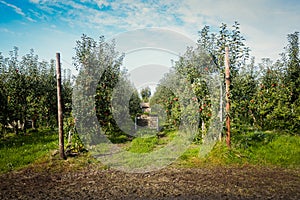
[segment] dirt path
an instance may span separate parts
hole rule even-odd
[[[40,172],[31,169],[5,174],[0,176],[0,199],[296,199],[300,199],[300,170],[290,170],[278,168],[255,167],[251,166],[237,167],[214,167],[197,169],[167,168],[160,171],[142,174],[129,174],[112,170],[97,170],[91,167],[76,172],[56,173],[44,171]]]

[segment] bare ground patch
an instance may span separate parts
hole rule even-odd
[[[140,174],[132,174],[108,169],[108,170],[88,166],[83,169],[63,172],[55,172],[47,170],[34,170],[34,168],[29,168],[16,172],[7,173],[0,176],[0,199],[300,199],[300,170],[296,169],[288,169],[267,167],[249,166],[220,166],[197,168],[179,168],[169,167],[159,171]]]

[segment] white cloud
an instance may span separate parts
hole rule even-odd
[[[276,60],[278,54],[282,51],[285,40],[287,34],[300,29],[300,2],[291,0],[280,0],[276,1],[268,0],[230,0],[226,1],[220,0],[184,0],[145,1],[121,0],[116,1],[102,0],[85,0],[69,1],[47,0],[29,0],[42,10],[43,15],[32,12],[36,18],[42,19],[50,21],[50,17],[55,16],[56,19],[64,22],[70,26],[88,34],[103,34],[108,37],[120,32],[149,27],[158,27],[171,29],[182,33],[192,38],[196,41],[198,36],[196,33],[206,25],[211,26],[216,31],[223,21],[230,26],[236,21],[240,22],[241,26],[241,31],[251,49],[253,54],[259,59],[262,57],[270,57]],[[13,5],[0,0],[0,2],[12,8],[19,14],[25,17],[24,12],[19,8]],[[27,17],[28,20],[32,19]]]
[[[12,4],[10,4],[4,1],[0,0],[0,4],[1,3],[13,9],[16,13],[20,15],[25,16],[25,14],[22,10],[22,9]]]
[[[254,56],[258,58],[257,62],[264,57],[269,57],[275,61],[279,57],[279,53],[283,51],[286,35],[297,30],[300,31],[300,3],[297,1],[283,1],[261,0],[242,1],[238,0],[225,1],[217,0],[213,1],[205,0],[200,1],[192,0],[186,0],[177,11],[179,15],[181,15],[186,22],[184,28],[188,28],[192,32],[201,29],[201,25],[207,24],[214,27],[218,27],[223,22],[229,25],[233,24],[235,20],[241,23],[241,32],[247,40],[246,42],[250,47]],[[189,25],[189,19],[192,21],[199,21],[198,25],[196,29]]]
[[[32,3],[39,4],[41,2],[38,0],[28,0]]]
[[[26,15],[22,10],[22,9],[12,4],[10,4],[4,1],[0,0],[0,4],[1,3],[11,8],[18,14],[24,17],[29,21],[33,22],[37,22],[35,20],[30,17],[26,16]]]
[[[11,34],[15,34],[16,33],[6,28],[0,28],[0,32]]]

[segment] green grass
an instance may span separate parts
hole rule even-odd
[[[187,150],[175,161],[175,165],[178,166],[191,168],[189,167],[197,167],[202,166],[201,159],[199,157],[199,152],[200,150],[199,145],[193,144],[191,144]]]
[[[233,134],[232,139],[232,148],[228,149],[224,141],[217,142],[211,151],[203,157],[198,157],[202,146],[198,144],[191,144],[187,150],[173,164],[180,167],[205,167],[217,165],[240,165],[249,164],[253,165],[274,166],[289,168],[300,168],[300,136],[295,135],[281,134],[277,132],[251,132],[244,134]],[[57,156],[50,156],[54,149],[58,149],[58,136],[57,131],[49,130],[30,131],[25,135],[16,136],[15,134],[9,134],[0,140],[0,174],[30,166],[36,169],[45,170],[63,171],[68,170],[77,170],[89,165],[98,165],[105,168],[98,160],[92,157],[90,153],[85,153],[73,158],[69,158],[66,160],[61,160]],[[136,153],[148,153],[163,147],[175,138],[177,134],[175,130],[160,135],[159,137],[151,135],[144,137],[139,137],[132,140],[132,142],[127,142],[125,146],[126,150]]]
[[[299,167],[300,165],[300,137],[298,136],[282,135],[277,137],[266,145],[257,146],[253,147],[250,147],[248,151],[250,156],[253,163],[253,164],[274,165],[285,167]]]
[[[191,147],[180,158],[178,164],[186,166],[193,166],[197,165],[202,166],[203,164],[216,165],[242,165],[246,164],[270,166],[288,167],[289,168],[300,168],[300,137],[291,135],[269,132],[254,132],[235,136],[232,139],[232,146],[229,150],[224,141],[217,142],[212,150],[203,158],[195,157],[201,147],[195,145]]]
[[[154,149],[158,144],[158,138],[155,136],[151,136],[153,137],[139,138],[135,138],[131,143],[130,148],[129,146],[128,151],[135,153],[148,153],[154,150]]]
[[[31,131],[24,135],[20,135],[16,136],[15,134],[10,134],[1,139],[0,144],[0,173],[4,173],[12,170],[16,170],[22,168],[27,165],[49,154],[50,150],[56,149],[58,141],[58,135],[56,131],[44,129],[44,130],[35,131]]]
[[[167,144],[172,140],[173,140],[177,133],[176,131],[168,131],[162,137],[158,137],[154,134],[152,133],[147,135],[145,132],[143,135],[143,137],[138,137],[132,140],[131,144],[130,145],[127,149],[129,151],[135,153],[148,153],[154,150],[156,150],[163,147],[163,146]]]

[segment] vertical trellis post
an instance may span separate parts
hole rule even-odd
[[[57,95],[58,113],[58,121],[59,139],[59,148],[60,158],[65,159],[66,159],[66,156],[64,150],[64,146],[63,121],[62,105],[61,92],[61,68],[60,57],[60,53],[56,53],[56,68],[57,86]]]
[[[221,80],[220,82],[220,114],[219,112],[220,116],[220,122],[222,125],[222,127],[224,122],[223,119],[223,84],[224,84]],[[222,133],[220,130],[219,137],[219,141],[223,140],[222,139]]]
[[[225,47],[225,75],[226,93],[226,143],[229,148],[231,147],[230,134],[230,68],[229,51],[229,47]]]

